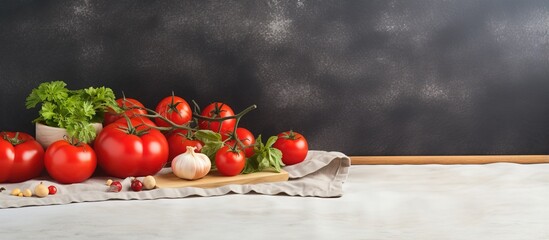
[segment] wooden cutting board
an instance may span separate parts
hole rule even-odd
[[[201,179],[195,180],[188,180],[182,179],[176,176],[171,172],[170,173],[160,174],[155,176],[156,184],[157,188],[176,188],[189,187],[212,188],[232,184],[252,184],[272,182],[276,182],[287,181],[289,178],[288,172],[283,171],[279,173],[273,172],[260,172],[248,174],[243,174],[229,177],[223,176],[214,170]]]

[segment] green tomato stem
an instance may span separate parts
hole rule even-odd
[[[9,138],[7,134],[8,133],[3,133],[2,136],[2,138],[10,143],[11,145],[15,146],[24,142],[25,142],[24,140],[20,140],[19,137],[19,132],[16,132],[15,136],[13,138]]]

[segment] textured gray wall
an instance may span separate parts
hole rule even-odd
[[[31,120],[36,117],[36,110],[25,110],[24,103],[26,95],[41,82],[63,79],[73,88],[104,85],[113,88],[117,94],[137,98],[150,107],[172,91],[188,100],[194,99],[203,106],[212,101],[225,101],[237,111],[255,103],[260,107],[246,117],[241,124],[257,134],[271,135],[289,128],[301,132],[308,138],[312,149],[341,151],[349,155],[480,154],[549,154],[549,1],[452,0],[446,1],[343,1],[339,0],[313,1],[140,1],[133,1],[11,1],[0,4],[0,106],[3,110],[0,129],[34,132]]]

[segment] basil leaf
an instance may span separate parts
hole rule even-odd
[[[221,139],[222,139],[220,134],[212,131],[210,130],[198,130],[197,132],[196,130],[195,137],[204,143],[212,141],[213,142],[221,141]]]
[[[276,142],[277,138],[276,136],[273,136],[268,139],[267,144],[263,144],[261,139],[261,135],[259,135],[256,140],[256,144],[254,148],[255,149],[255,153],[252,157],[248,158],[246,163],[245,170],[242,172],[246,174],[249,173],[258,172],[268,170],[272,170],[276,172],[280,172],[282,170],[281,167],[283,164],[281,160],[283,154],[277,149],[271,146]]]
[[[195,138],[203,142],[205,144],[204,145],[201,150],[201,153],[207,155],[210,160],[212,165],[212,169],[215,169],[215,156],[217,152],[223,145],[222,139],[220,134],[212,131],[210,130],[199,130],[194,134]]]
[[[269,148],[272,147],[277,140],[279,138],[276,136],[271,136],[267,141],[265,145],[265,147]]]
[[[200,152],[208,156],[211,161],[212,159],[212,163],[215,163],[215,156],[218,150],[223,146],[223,142],[219,142],[211,141],[205,143]]]

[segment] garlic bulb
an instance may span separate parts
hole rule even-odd
[[[177,177],[189,180],[193,180],[201,178],[208,174],[211,168],[211,163],[209,158],[205,154],[199,153],[194,152],[195,147],[187,146],[187,151],[177,156],[173,159],[171,167],[173,172]]]

